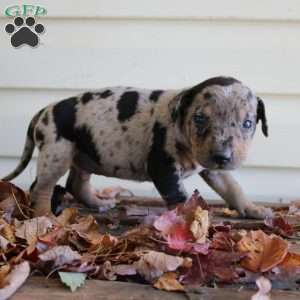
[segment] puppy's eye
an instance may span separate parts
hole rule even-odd
[[[243,127],[247,129],[250,129],[252,126],[252,121],[250,120],[245,120],[243,124]]]

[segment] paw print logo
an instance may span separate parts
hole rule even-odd
[[[35,19],[32,17],[27,17],[24,24],[24,19],[21,17],[16,17],[14,20],[14,24],[10,23],[6,25],[5,30],[7,33],[11,35],[11,43],[13,47],[18,47],[24,44],[26,44],[32,47],[33,47],[37,46],[39,42],[39,38],[38,36],[43,33],[45,29],[43,25],[41,24],[36,24]]]

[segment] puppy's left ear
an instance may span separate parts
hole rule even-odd
[[[265,106],[263,100],[261,98],[257,97],[258,104],[257,105],[257,124],[260,120],[262,124],[261,125],[262,131],[265,136],[268,137],[268,126],[267,122]]]

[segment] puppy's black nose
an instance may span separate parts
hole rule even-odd
[[[225,165],[230,162],[231,158],[232,157],[225,154],[214,154],[212,157],[214,162],[219,165]]]

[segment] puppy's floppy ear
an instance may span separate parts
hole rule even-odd
[[[265,106],[263,100],[261,98],[257,97],[258,104],[257,105],[257,124],[260,120],[262,124],[261,125],[263,134],[267,137],[268,137],[268,127],[266,115]]]
[[[188,90],[184,90],[182,91],[174,97],[173,101],[170,103],[171,115],[173,122],[179,121],[180,125],[182,125],[182,118],[184,105],[182,104],[186,101],[186,97],[188,93]]]

